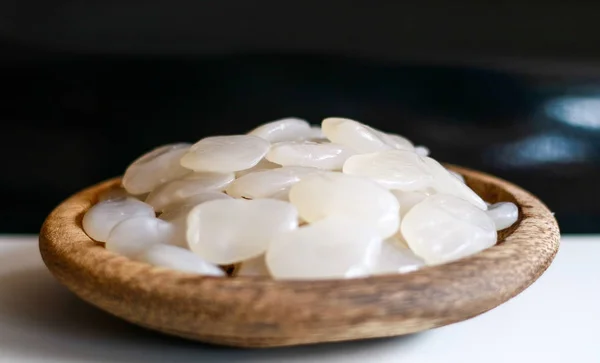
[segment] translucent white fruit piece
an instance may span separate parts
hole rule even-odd
[[[484,211],[487,207],[485,203],[479,196],[457,177],[432,158],[419,156],[413,152],[401,150],[388,150],[381,152],[351,156],[344,165],[343,172],[347,174],[363,176],[371,178],[386,188],[407,191],[420,191],[432,189],[439,193],[454,195],[468,201]]]
[[[414,151],[420,156],[428,156],[430,155],[430,151],[427,147],[423,146],[415,146]]]
[[[136,256],[136,260],[156,266],[169,268],[174,270],[212,276],[225,276],[225,272],[217,266],[205,261],[190,251],[180,247],[162,244],[154,244],[146,248],[143,252]]]
[[[304,177],[322,172],[319,169],[313,168],[294,166],[283,167],[247,174],[233,181],[226,189],[227,194],[233,197],[238,198],[254,199],[263,198],[271,198],[278,194],[284,193],[286,195],[292,185],[298,182]]]
[[[300,166],[311,167],[328,170],[341,170],[347,158],[355,154],[353,150],[346,146],[332,143],[319,143],[308,141],[294,141],[290,142],[281,142],[273,145],[267,154],[266,159],[274,163],[284,166]]]
[[[186,238],[187,224],[187,215],[195,206],[212,200],[221,199],[233,199],[229,196],[220,192],[205,192],[200,194],[195,195],[176,203],[168,205],[163,211],[159,218],[170,223],[173,227],[173,231],[168,240],[167,243],[178,246],[187,248],[188,246]]]
[[[498,231],[509,227],[513,225],[518,219],[519,214],[518,207],[514,203],[508,202],[499,202],[491,205],[487,210],[487,214],[494,222]]]
[[[368,177],[376,181],[386,188],[407,191],[415,191],[433,189],[439,193],[455,195],[468,201],[479,208],[484,210],[487,208],[485,202],[473,191],[457,177],[432,158],[419,156],[413,152],[401,150],[389,150],[380,152],[351,156],[344,165],[343,171],[348,174]]]
[[[356,220],[375,227],[383,238],[391,236],[398,230],[400,217],[398,200],[393,194],[376,183],[366,178],[331,172],[324,172],[303,178],[290,189],[289,199],[298,209],[300,215],[305,221],[312,223],[330,216],[340,216]]]
[[[347,174],[369,177],[388,189],[396,189],[406,191],[424,190],[433,184],[434,178],[430,171],[430,169],[423,159],[413,152],[401,150],[387,150],[387,151],[351,156],[344,165],[343,172]]]
[[[377,260],[382,241],[377,230],[353,219],[338,217],[331,217],[313,223],[290,232],[279,234],[273,238],[266,255],[267,266],[273,277],[281,279],[318,279],[359,277],[368,275]]]
[[[278,168],[282,167],[281,166],[281,165],[273,163],[264,158],[263,157],[256,165],[251,168],[235,172],[235,178],[239,178],[247,174],[259,171],[268,170]]]
[[[426,199],[428,195],[422,192],[408,192],[397,190],[392,190],[392,192],[399,202],[400,206],[400,214],[403,218],[409,210],[419,203]]]
[[[134,258],[145,250],[149,245],[160,243],[165,243],[169,238],[169,236],[172,232],[172,227],[169,223],[154,217],[134,217],[125,220],[117,224],[112,230],[109,235],[105,245],[106,249],[129,258]]]
[[[424,261],[413,253],[410,249],[403,247],[393,239],[383,241],[379,257],[372,270],[372,274],[381,274],[404,273],[414,271],[425,265]]]
[[[187,241],[191,250],[205,260],[220,265],[240,262],[261,255],[265,252],[272,237],[279,233],[297,228],[298,224],[298,215],[296,209],[289,203],[277,200],[267,199],[246,200],[240,199],[233,199],[229,200],[214,200],[199,205],[192,209],[188,215],[187,222]]]
[[[258,136],[272,143],[275,143],[285,141],[297,140],[303,138],[312,134],[310,123],[302,119],[291,117],[273,121],[259,126],[248,133],[250,135]]]
[[[122,183],[125,189],[130,193],[135,195],[147,193],[151,191],[156,187],[164,183],[178,178],[190,172],[180,165],[180,158],[190,149],[190,144],[186,143],[177,143],[162,146],[151,151],[145,154],[133,162],[127,169],[123,177]]]
[[[350,119],[340,118],[327,118],[322,121],[322,130],[325,135],[331,142],[347,146],[355,150],[360,153],[369,153],[394,148],[386,142],[385,137],[381,132],[359,122]]]
[[[166,183],[158,187],[149,194],[145,201],[149,205],[153,206],[156,211],[161,211],[170,204],[181,202],[194,195],[209,191],[221,191],[225,189],[228,184],[232,182],[235,178],[233,173],[190,173],[183,178]]]
[[[401,225],[401,231],[411,250],[429,264],[438,264],[455,260],[471,255],[494,245],[497,239],[496,227],[493,221],[485,212],[466,201],[451,195],[435,194],[413,207],[405,216]]]
[[[368,153],[392,149],[400,149],[413,151],[414,147],[409,140],[401,136],[393,134],[388,134],[354,120],[342,118],[327,118],[322,121],[322,130],[326,137],[333,142],[350,147],[354,150],[360,153]]]
[[[266,264],[265,258],[264,254],[259,256],[242,262],[240,266],[236,276],[270,276],[270,274]]]
[[[270,143],[266,139],[251,135],[232,135],[230,136],[215,136],[205,138],[192,145],[190,149],[181,159],[181,165],[186,168],[196,171],[203,172],[210,172],[225,173],[248,169],[256,165],[266,154],[270,147]]]
[[[132,198],[123,198],[104,201],[94,205],[87,211],[83,218],[82,223],[83,228],[87,235],[96,241],[105,242],[114,226],[120,222],[128,218],[141,216],[154,217],[155,213],[151,206],[136,199]]]
[[[449,194],[463,199],[471,203],[482,210],[486,210],[488,205],[468,186],[449,172],[448,170],[435,160],[429,157],[424,157],[423,159],[430,168],[431,172],[434,177],[434,183],[432,186],[438,193],[445,194]]]

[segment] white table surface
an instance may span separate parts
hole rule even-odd
[[[600,323],[600,237],[565,237],[554,263],[544,275],[526,291],[502,306],[468,321],[410,336],[366,341],[266,350],[245,350],[216,347],[163,336],[128,324],[82,302],[55,281],[41,261],[35,236],[0,237],[0,362],[15,363],[26,362],[113,362],[117,363],[156,362],[306,362],[332,363],[372,362],[383,363],[393,362],[426,363],[448,362],[471,363],[522,362],[565,363],[600,362],[600,335],[597,328]]]

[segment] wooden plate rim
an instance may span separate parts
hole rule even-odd
[[[349,280],[283,281],[252,277],[221,278],[199,276],[151,266],[115,255],[87,237],[81,227],[82,214],[95,202],[99,192],[121,183],[118,177],[87,188],[64,201],[47,218],[40,232],[40,249],[44,262],[57,279],[83,299],[111,313],[134,323],[179,336],[222,344],[244,346],[275,346],[404,334],[440,326],[470,318],[495,307],[521,292],[538,278],[549,266],[558,250],[560,237],[557,223],[553,215],[540,200],[516,185],[484,173],[450,165],[451,169],[461,173],[478,193],[500,195],[499,199],[516,201],[520,210],[520,221],[503,234],[503,242],[476,255],[447,264],[429,267],[408,274],[376,276]],[[179,312],[182,318],[173,318],[174,312]]]

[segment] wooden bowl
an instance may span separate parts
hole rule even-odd
[[[168,334],[216,344],[245,347],[273,347],[402,335],[430,329],[471,318],[502,304],[522,291],[537,279],[549,266],[559,248],[559,229],[553,216],[543,203],[521,188],[502,180],[476,171],[450,166],[454,170],[464,175],[469,185],[488,202],[513,201],[520,207],[520,219],[514,226],[501,232],[497,245],[478,254],[452,263],[426,268],[407,274],[340,280],[302,281],[279,281],[257,277],[220,278],[199,276],[150,266],[112,253],[86,235],[82,229],[82,216],[96,201],[99,193],[119,183],[119,179],[109,180],[79,192],[62,203],[49,216],[41,229],[40,248],[44,262],[57,279],[85,301],[132,323]]]

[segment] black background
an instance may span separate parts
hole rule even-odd
[[[157,145],[178,141],[195,141],[209,134],[243,133],[260,123],[287,116],[299,116],[317,124],[322,118],[335,115],[355,118],[385,130],[402,134],[430,148],[434,158],[487,171],[515,182],[537,194],[556,212],[563,232],[580,233],[600,232],[598,198],[600,194],[600,128],[569,125],[546,112],[550,103],[562,97],[600,97],[600,24],[596,20],[600,5],[585,2],[520,4],[516,2],[438,4],[434,2],[230,2],[53,2],[0,2],[0,85],[4,91],[0,101],[2,172],[0,183],[0,232],[37,232],[46,214],[65,197],[90,184],[120,174],[131,160]]]

